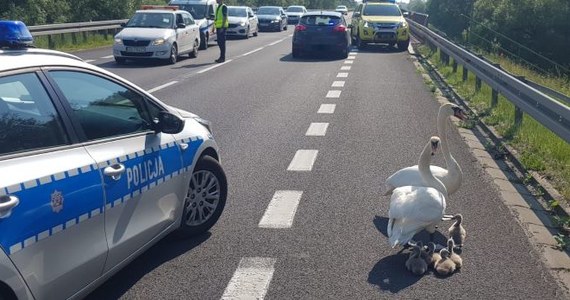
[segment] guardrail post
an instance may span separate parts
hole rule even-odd
[[[55,48],[54,45],[54,43],[51,35],[49,35],[47,36],[48,42],[48,48],[51,49]]]
[[[522,124],[523,118],[523,112],[519,107],[515,106],[515,118],[514,123],[515,121],[515,127],[519,128]]]
[[[88,33],[87,31],[83,31],[82,34],[84,43],[85,42],[86,42],[88,38]]]
[[[476,77],[475,82],[475,91],[478,92],[481,90],[482,82],[480,78],[478,77]]]
[[[457,61],[454,59],[452,64],[453,72],[453,73],[457,73],[458,65]]]
[[[491,108],[495,108],[497,106],[498,102],[498,91],[494,89],[492,90],[491,107]]]
[[[72,34],[72,42],[74,45],[77,44],[77,37],[75,32],[73,33]]]
[[[463,70],[462,77],[463,82],[467,81],[468,77],[468,70],[464,64],[462,67]]]

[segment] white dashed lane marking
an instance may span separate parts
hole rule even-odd
[[[343,71],[347,71],[351,70],[351,66],[342,66],[341,69]]]
[[[239,299],[263,299],[269,287],[275,268],[276,259],[272,258],[254,257],[245,257],[240,260],[238,267],[232,277],[221,298],[222,300],[230,299],[234,300]]]
[[[201,74],[216,68],[226,64],[232,61],[232,59],[229,59],[222,63],[219,63],[217,64],[202,70],[198,71],[197,74]]]
[[[344,87],[345,81],[334,81],[331,86],[334,87]]]
[[[264,47],[259,47],[261,48],[258,48],[248,52],[241,55],[242,57],[245,56],[252,54],[256,52],[264,49]]]
[[[318,150],[297,150],[297,151],[288,168],[286,169],[289,171],[311,171],[318,154]]]
[[[340,72],[337,74],[337,78],[344,78],[348,77],[348,75],[349,73],[344,72]]]
[[[311,123],[306,133],[306,136],[325,136],[329,123]]]
[[[355,56],[348,56],[347,59],[352,60],[353,60],[357,57]]]
[[[326,96],[326,98],[339,98],[341,93],[341,91],[339,90],[332,90],[328,91],[328,92]]]
[[[344,63],[347,64],[353,64],[354,60],[345,60]]]
[[[109,56],[100,57],[103,59],[107,59],[115,57],[112,55],[107,55]]]
[[[91,59],[87,59],[85,60],[84,61],[84,62],[89,63],[96,61],[97,60]]]
[[[177,81],[172,81],[170,82],[169,82],[160,86],[153,88],[147,91],[148,93],[152,93],[167,87],[175,84],[179,82]]]
[[[336,104],[321,104],[321,105],[317,113],[322,114],[333,114],[335,110],[336,106]]]
[[[288,228],[292,227],[295,214],[303,193],[302,191],[279,190],[276,191],[263,216],[258,226],[262,228]]]

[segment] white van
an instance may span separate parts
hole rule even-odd
[[[178,6],[179,9],[188,11],[193,17],[195,21],[200,27],[200,49],[203,50],[208,48],[210,38],[213,41],[217,40],[214,22],[217,4],[216,0],[173,0],[168,3],[171,5]]]

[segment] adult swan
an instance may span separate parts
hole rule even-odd
[[[438,134],[441,140],[441,146],[444,157],[446,163],[447,169],[436,166],[430,166],[431,173],[442,182],[446,189],[448,194],[450,195],[457,191],[461,185],[463,173],[459,165],[449,151],[447,140],[447,121],[449,116],[454,116],[462,120],[466,119],[464,112],[461,108],[454,104],[450,103],[446,103],[440,106],[437,119],[437,126]],[[390,194],[396,188],[402,186],[425,186],[420,175],[418,165],[414,165],[400,170],[388,177],[385,183],[385,195]]]
[[[418,186],[408,185],[399,187],[393,190],[390,202],[389,213],[389,219],[387,227],[387,232],[390,244],[393,249],[398,245],[404,246],[410,242],[415,234],[425,229],[430,233],[430,240],[433,241],[433,235],[444,214],[446,206],[446,189],[442,182],[437,179],[431,174],[429,166],[430,166],[431,156],[435,154],[440,145],[440,139],[437,137],[431,137],[421,153],[418,165],[419,169],[419,173],[427,186]]]

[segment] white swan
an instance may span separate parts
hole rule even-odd
[[[440,106],[437,119],[437,126],[438,134],[441,139],[441,146],[444,157],[446,163],[447,169],[436,166],[430,166],[431,173],[443,183],[447,190],[447,193],[450,195],[457,191],[461,185],[463,173],[459,165],[449,151],[446,134],[448,117],[454,116],[462,120],[467,119],[462,109],[456,105],[451,103],[446,103]],[[422,180],[418,168],[418,164],[410,167],[404,168],[396,172],[387,178],[384,189],[384,195],[388,195],[396,188],[402,186],[428,186]]]
[[[389,210],[389,219],[387,228],[387,232],[390,244],[393,248],[398,245],[405,245],[412,240],[414,235],[425,228],[430,234],[430,238],[433,242],[433,235],[437,226],[443,217],[446,206],[445,199],[447,195],[446,189],[442,182],[434,177],[430,170],[429,165],[432,157],[440,146],[440,139],[437,137],[431,137],[421,153],[418,165],[420,174],[427,186],[416,186],[410,185],[399,187],[393,190]]]

